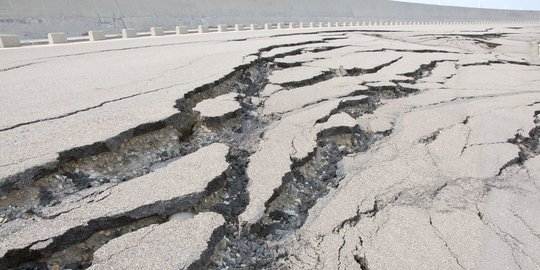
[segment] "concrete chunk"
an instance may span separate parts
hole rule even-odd
[[[129,38],[133,38],[137,37],[137,33],[135,29],[129,28],[125,29],[122,29],[122,38],[126,39]]]
[[[56,44],[65,43],[67,42],[67,38],[65,33],[61,32],[58,32],[54,33],[48,33],[48,38],[49,44]]]
[[[198,28],[198,33],[207,33],[209,30],[207,25],[199,25]]]
[[[20,47],[21,45],[19,38],[15,35],[0,35],[0,48],[16,47]]]
[[[280,85],[286,83],[291,83],[308,80],[315,77],[320,75],[324,72],[330,69],[323,67],[299,66],[298,67],[294,67],[280,70],[276,70],[272,72],[268,79],[270,83]]]
[[[163,28],[161,27],[151,27],[151,35],[154,36],[163,36],[164,34]]]
[[[185,26],[176,26],[176,34],[180,35],[181,34],[187,34],[188,32],[188,28]]]
[[[200,258],[201,254],[205,251],[211,238],[213,231],[224,224],[225,221],[221,215],[210,212],[199,214],[192,219],[184,221],[174,220],[158,225],[153,225],[122,236],[114,239],[97,250],[94,255],[94,259],[92,265],[89,269],[95,270],[100,269],[185,269]]]
[[[96,41],[105,40],[106,38],[104,31],[100,30],[93,30],[95,31],[90,31],[88,32],[89,40],[92,41]]]

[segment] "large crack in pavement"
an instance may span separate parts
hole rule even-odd
[[[374,142],[391,134],[391,130],[378,133],[369,133],[364,131],[357,125],[335,127],[323,130],[317,134],[316,147],[302,159],[296,159],[291,155],[292,164],[289,172],[282,178],[282,183],[274,192],[272,196],[265,204],[265,214],[254,224],[239,224],[237,220],[229,226],[223,239],[213,247],[214,253],[210,260],[204,264],[204,268],[215,269],[278,269],[285,266],[284,261],[289,255],[288,250],[280,242],[300,228],[304,223],[310,210],[320,198],[328,194],[331,189],[337,188],[344,174],[340,164],[341,159],[345,156],[367,151]],[[375,110],[382,99],[405,97],[419,90],[401,87],[397,85],[393,87],[369,87],[369,90],[351,94],[352,97],[359,95],[365,98],[354,99],[343,101],[326,116],[318,120],[314,124],[326,123],[333,116],[343,115],[356,119]],[[406,75],[411,77],[410,81],[415,81],[428,76],[437,63],[420,66],[418,71]],[[376,72],[385,66],[391,65],[398,60],[390,62],[372,70],[359,70],[346,75],[355,76],[371,72]],[[364,257],[358,256],[358,263],[363,269],[367,269],[367,262]],[[321,82],[316,78],[309,81],[313,85]],[[378,205],[376,203],[374,213],[376,213]],[[293,138],[292,148],[295,149]]]
[[[243,188],[242,179],[237,179],[240,161],[246,154],[240,147],[249,148],[254,146],[250,142],[258,137],[257,133],[262,132],[264,124],[255,117],[248,114],[253,105],[250,99],[262,89],[255,88],[264,86],[265,80],[270,69],[266,62],[257,60],[248,66],[241,67],[221,80],[197,89],[176,103],[180,113],[174,116],[176,125],[161,123],[152,123],[133,133],[134,138],[122,144],[113,152],[105,149],[77,152],[56,170],[18,189],[13,189],[0,200],[2,208],[2,222],[36,217],[53,219],[65,213],[47,213],[48,208],[76,203],[105,192],[113,186],[150,173],[170,160],[183,157],[213,143],[220,142],[231,145],[230,153],[227,159],[231,166],[225,175],[210,185],[207,192],[195,197],[191,196],[188,202],[182,201],[156,205],[154,210],[141,209],[136,211],[146,213],[139,220],[122,216],[116,219],[97,220],[87,226],[72,230],[44,245],[45,249],[34,253],[30,249],[12,250],[3,258],[3,264],[7,266],[35,267],[47,265],[52,268],[56,265],[71,268],[87,268],[92,260],[92,253],[110,240],[137,229],[167,221],[167,217],[179,211],[186,211],[194,213],[201,211],[216,211],[226,216],[237,215],[236,211],[242,211],[241,205],[246,204],[242,194],[238,194]],[[222,119],[216,127],[212,121],[198,120],[198,113],[192,110],[199,102],[230,92],[237,92],[242,108],[232,119]],[[96,155],[84,156],[89,152],[103,152]]]
[[[234,71],[215,82],[195,89],[176,101],[177,113],[162,121],[144,124],[107,141],[61,153],[58,164],[38,168],[17,176],[1,187],[5,194],[0,199],[0,236],[10,241],[0,244],[0,269],[83,269],[113,264],[117,255],[127,252],[133,247],[121,247],[121,241],[134,236],[139,242],[178,221],[194,220],[206,214],[222,217],[212,228],[206,228],[206,237],[199,253],[182,267],[189,269],[287,269],[291,258],[296,256],[286,243],[304,224],[319,200],[339,188],[348,173],[343,167],[342,159],[368,151],[393,133],[393,127],[375,132],[360,127],[360,118],[370,114],[390,99],[397,99],[420,93],[415,85],[431,75],[439,64],[457,60],[432,60],[409,72],[397,74],[405,78],[378,85],[358,80],[358,89],[342,95],[311,100],[295,109],[265,114],[265,97],[261,94],[269,82],[268,77],[275,70],[302,66],[301,63],[277,64],[276,59],[298,54],[325,52],[346,47],[329,44],[332,40],[347,39],[345,35],[325,38],[321,40],[277,45],[260,49],[252,63],[236,67]],[[323,106],[327,111],[306,124],[307,129],[280,141],[292,152],[288,154],[288,170],[280,179],[279,185],[265,198],[260,216],[242,217],[256,194],[251,193],[249,167],[255,154],[260,152],[272,129],[299,111],[306,113]],[[142,198],[127,199],[122,208],[111,206],[115,196],[133,194],[122,191],[136,188],[141,181],[171,170],[171,165],[187,163],[191,159],[210,167],[211,176],[201,171],[190,180],[197,182],[199,176],[205,179],[197,188],[179,195],[168,194],[167,186],[157,186],[152,195],[153,200],[134,205],[128,203]],[[360,206],[330,231],[329,236],[338,236],[337,269],[346,268],[345,257],[353,246],[352,258],[359,269],[370,269],[364,237],[347,238],[346,233],[365,219],[374,219],[386,209],[400,203],[404,193],[400,192],[367,204],[369,210]],[[296,88],[307,87],[341,77],[355,77],[376,73],[405,59],[399,57],[371,68],[331,69],[309,79],[282,83],[280,91],[292,91]],[[514,165],[521,165],[539,154],[540,110],[534,113],[536,127],[525,136],[519,132],[509,142],[519,147],[518,156],[500,168],[499,176]],[[465,268],[455,250],[428,213],[429,226],[460,267]],[[439,141],[443,128],[414,141],[427,147]],[[444,50],[402,50],[407,53],[452,53]],[[432,191],[433,198],[449,185],[446,181]],[[201,151],[215,159],[202,163]],[[284,48],[291,49],[273,54],[263,54]],[[43,234],[35,228],[48,225]],[[471,121],[468,117],[460,123],[465,126]],[[103,205],[109,207],[103,212],[98,212]],[[463,153],[469,145],[467,136]],[[145,188],[152,189],[154,184],[146,184]],[[326,235],[318,235],[321,243]]]
[[[166,222],[170,216],[179,211],[188,216],[207,211],[212,211],[222,214],[229,225],[237,223],[237,217],[247,204],[246,187],[248,180],[245,173],[249,155],[254,152],[260,136],[271,119],[263,119],[254,112],[259,105],[258,94],[262,91],[271,68],[270,61],[276,58],[299,53],[292,51],[267,59],[258,59],[248,65],[238,67],[231,73],[218,81],[195,89],[176,102],[176,107],[180,112],[161,122],[145,124],[127,132],[132,139],[126,139],[114,147],[110,147],[110,143],[99,143],[80,149],[73,149],[62,154],[57,169],[42,169],[35,180],[29,176],[13,185],[5,185],[3,190],[10,190],[0,201],[2,222],[6,224],[13,220],[40,218],[52,220],[77,209],[68,205],[80,203],[90,198],[95,203],[107,198],[106,193],[117,185],[150,173],[173,160],[189,155],[206,146],[217,142],[227,144],[230,148],[227,160],[230,166],[223,175],[209,184],[205,193],[189,197],[188,201],[182,200],[153,206],[149,209],[138,209],[133,211],[135,218],[125,214],[113,219],[93,220],[87,226],[77,227],[57,237],[35,243],[25,248],[10,250],[3,258],[3,264],[27,268],[42,267],[85,268],[91,265],[93,253],[111,240],[135,230]],[[197,104],[228,93],[236,93],[241,109],[219,117],[203,118],[194,109]],[[223,234],[220,229],[214,232],[209,246],[213,247]],[[210,247],[192,267],[206,261],[213,251]],[[56,213],[53,209],[67,206],[67,209]],[[285,44],[284,47],[303,44]],[[263,49],[267,51],[281,46]],[[321,51],[328,50],[322,46]]]

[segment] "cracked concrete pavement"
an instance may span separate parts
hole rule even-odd
[[[155,225],[144,228],[118,238],[114,239],[96,251],[93,263],[89,269],[133,269],[130,267],[135,266],[140,269],[185,269],[198,259],[200,255],[207,247],[207,242],[209,241],[213,231],[218,227],[224,225],[224,220],[219,214],[213,213],[201,213],[192,219],[185,221],[180,221],[172,220],[160,225]],[[150,256],[153,260],[147,260]]]
[[[53,207],[47,213],[43,213],[41,218],[32,219],[23,227],[14,228],[4,227],[0,228],[0,234],[3,238],[0,248],[0,254],[4,259],[9,260],[7,253],[11,250],[18,250],[31,249],[35,252],[48,247],[63,238],[74,239],[80,237],[76,232],[95,225],[124,217],[141,218],[158,214],[170,214],[171,208],[184,209],[193,201],[201,200],[202,194],[211,181],[219,177],[227,168],[228,164],[224,158],[228,151],[227,146],[220,144],[214,144],[173,162],[147,175],[117,185],[85,197],[83,200]],[[52,240],[52,242],[38,248],[34,246],[37,242]]]
[[[538,54],[539,26],[508,27],[504,25],[380,26],[380,33],[359,28],[295,29],[162,37],[37,47],[0,51],[0,78],[4,86],[0,116],[0,269],[18,268],[175,269],[540,269],[540,59]],[[147,161],[142,169],[132,163]]]

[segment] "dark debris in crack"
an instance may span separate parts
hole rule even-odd
[[[540,111],[535,111],[534,116],[535,120],[534,121],[536,127],[530,130],[527,137],[520,134],[521,133],[516,133],[514,138],[509,139],[508,142],[517,145],[519,148],[518,156],[513,159],[509,161],[500,168],[498,175],[502,175],[506,168],[516,165],[522,166],[525,161],[540,154]]]
[[[256,269],[281,267],[288,256],[286,248],[275,244],[290,235],[303,225],[311,209],[319,199],[338,186],[345,176],[340,163],[344,156],[365,151],[376,141],[388,136],[391,132],[371,134],[358,127],[342,127],[325,130],[318,134],[316,147],[305,159],[293,161],[290,172],[283,177],[282,184],[267,203],[265,215],[255,224],[248,226],[240,226],[238,218],[248,204],[246,170],[250,157],[255,151],[264,131],[275,119],[259,115],[256,110],[260,104],[253,101],[266,86],[268,75],[275,66],[272,62],[276,58],[260,59],[261,53],[276,48],[321,43],[321,41],[306,42],[267,47],[258,52],[259,59],[248,65],[241,66],[223,78],[213,83],[199,87],[178,100],[175,106],[180,112],[163,121],[145,124],[107,141],[65,152],[57,163],[23,176],[2,188],[15,193],[0,201],[0,214],[11,213],[8,219],[29,218],[39,214],[41,208],[57,204],[68,195],[93,187],[126,181],[150,172],[168,160],[186,155],[212,143],[218,142],[227,144],[230,149],[227,159],[230,165],[224,174],[210,184],[205,193],[146,207],[122,216],[93,221],[83,228],[75,228],[66,234],[52,241],[46,248],[37,252],[29,249],[9,251],[9,266],[25,269],[55,268],[85,269],[91,265],[93,252],[110,240],[137,229],[167,221],[169,215],[184,211],[194,213],[210,211],[222,214],[227,222],[224,226],[215,230],[207,249],[189,269]],[[418,91],[400,86],[390,87],[374,87],[351,94],[368,97],[344,101],[326,117],[316,122],[323,123],[332,115],[344,112],[356,118],[374,111],[382,99],[403,97]],[[237,92],[242,109],[226,119],[209,123],[200,120],[193,109],[198,102],[231,92]],[[362,212],[358,211],[354,217],[342,222],[336,233],[345,226],[353,226],[365,215],[376,215],[381,206],[376,200],[372,209]],[[429,75],[437,60],[407,75],[413,81]],[[356,76],[367,73],[374,73],[400,59],[369,70],[358,69],[346,70],[345,76]],[[357,253],[354,258],[362,269],[368,269],[367,258]],[[324,77],[304,82],[307,86],[328,78]],[[303,51],[294,50],[278,57],[297,54]],[[60,182],[70,184],[57,189],[53,188]],[[7,208],[14,205],[20,208],[16,212]],[[338,48],[322,46],[320,51]],[[335,73],[328,76],[344,75]]]
[[[211,182],[204,194],[195,194],[184,199],[162,202],[135,210],[125,215],[95,220],[84,226],[72,229],[63,235],[54,239],[43,249],[34,252],[30,247],[23,250],[11,250],[2,260],[1,264],[22,269],[40,269],[38,267],[84,269],[91,265],[93,252],[110,240],[135,230],[154,224],[159,224],[167,221],[170,215],[180,212],[189,212],[194,213],[210,211],[222,214],[230,226],[247,205],[246,185],[248,180],[245,174],[248,159],[265,127],[267,121],[250,112],[256,107],[251,101],[265,86],[270,69],[269,63],[258,60],[251,64],[240,68],[224,79],[197,89],[177,102],[177,108],[182,112],[174,119],[181,122],[182,130],[168,125],[161,129],[139,135],[128,141],[129,147],[119,146],[120,152],[108,151],[86,158],[79,158],[64,164],[65,170],[59,169],[43,180],[37,179],[32,182],[35,186],[26,186],[8,193],[1,201],[3,214],[11,219],[30,218],[39,213],[39,209],[57,204],[66,196],[91,187],[113,182],[118,183],[148,173],[156,167],[173,158],[184,156],[212,143],[218,142],[227,144],[231,149],[227,157],[230,166],[223,176]],[[239,92],[239,101],[243,109],[237,116],[223,121],[220,125],[207,126],[192,109],[198,102],[230,92]],[[226,227],[215,231],[210,245],[215,246],[225,235]],[[100,166],[114,167],[118,165],[119,170],[107,169],[108,174],[98,172]],[[213,252],[213,248],[203,253],[200,261],[207,261]],[[157,155],[155,159],[142,159],[146,152]],[[73,184],[58,188],[58,181]],[[89,175],[88,170],[98,171],[95,176]],[[132,156],[126,167],[123,159]],[[20,197],[21,192],[28,196]],[[128,166],[135,163],[138,167]]]

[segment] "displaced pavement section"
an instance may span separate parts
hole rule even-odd
[[[114,226],[124,219],[135,220],[155,215],[169,215],[190,207],[198,203],[210,182],[219,178],[229,166],[226,157],[228,153],[228,147],[222,144],[213,144],[194,153],[171,162],[164,167],[144,176],[117,185],[87,197],[78,202],[56,207],[47,217],[42,219],[38,218],[31,220],[29,224],[8,233],[0,232],[4,236],[0,244],[1,263],[5,265],[15,265],[25,260],[36,259],[49,254],[70,244],[74,244],[88,236],[98,229]],[[2,226],[0,230],[6,230],[10,227]],[[46,244],[35,246],[41,242],[46,242]]]
[[[215,97],[217,98],[205,100],[197,104],[193,110],[200,112],[200,116],[204,119],[211,118],[220,118],[225,116],[228,114],[235,113],[236,111],[241,109],[240,103],[234,99],[239,95],[236,93],[232,93]]]
[[[209,212],[199,214],[190,220],[180,221],[174,219],[163,224],[150,226],[114,239],[96,251],[94,255],[94,259],[90,270],[109,269],[169,269],[174,270],[187,268],[201,257],[201,253],[206,250],[211,237],[215,229],[224,224],[225,220],[218,214]]]
[[[28,165],[18,161],[47,153],[55,162],[48,167],[44,159],[32,160],[44,170],[27,176],[0,198],[0,266],[28,268],[83,268],[102,265],[140,263],[151,268],[170,258],[175,266],[196,269],[437,269],[466,269],[483,268],[534,269],[539,267],[539,209],[540,81],[536,42],[540,27],[485,26],[416,28],[412,25],[410,31],[371,31],[339,29],[276,30],[276,37],[225,33],[221,36],[238,38],[227,42],[195,35],[193,45],[177,44],[178,37],[164,37],[162,45],[154,44],[119,51],[144,55],[163,50],[174,54],[161,65],[159,60],[152,61],[152,73],[172,68],[156,78],[141,77],[143,89],[134,84],[116,88],[107,83],[106,89],[122,89],[113,95],[135,94],[162,84],[180,86],[127,98],[52,119],[36,117],[37,121],[0,131],[0,149],[5,149],[0,172],[8,175]],[[220,46],[219,53],[199,61],[188,57],[177,62],[172,58],[186,56],[189,50],[174,55],[175,50],[195,46],[199,49]],[[10,73],[41,65],[40,61],[25,67],[23,59],[37,60],[33,49],[27,55],[9,56],[8,65],[23,65],[2,71],[6,79]],[[61,55],[51,58],[37,57],[55,67],[54,59],[69,63]],[[101,51],[68,56],[106,56],[110,51]],[[56,115],[66,106],[42,113]],[[84,97],[75,106],[96,101]],[[128,119],[134,113],[141,114],[144,118]],[[69,93],[69,89],[60,88],[58,94]],[[35,117],[14,111],[19,117]]]
[[[420,64],[445,59],[449,61],[435,63],[429,72],[415,72],[407,74],[418,79],[416,84],[397,83],[424,90],[415,95],[395,100],[387,100],[371,114],[364,114],[358,121],[363,129],[373,132],[393,131],[388,137],[375,143],[367,152],[344,159],[343,164],[346,175],[338,188],[311,209],[304,226],[280,245],[290,245],[290,249],[285,253],[291,267],[299,269],[401,269],[535,269],[540,267],[539,241],[540,221],[532,216],[540,216],[538,178],[540,171],[538,166],[540,111],[540,66],[523,61],[510,63],[503,61],[491,63],[485,58],[499,58],[521,51],[530,51],[519,47],[488,56],[486,52],[494,50],[479,43],[474,50],[472,45],[462,46],[476,51],[474,57],[468,55],[425,53],[413,60],[413,56],[406,56],[395,64],[362,78],[376,79],[380,75],[402,73]],[[525,48],[531,45],[516,40],[524,39],[524,33],[505,39]],[[392,39],[403,35],[384,34]],[[518,58],[527,59],[529,55],[525,54]]]

